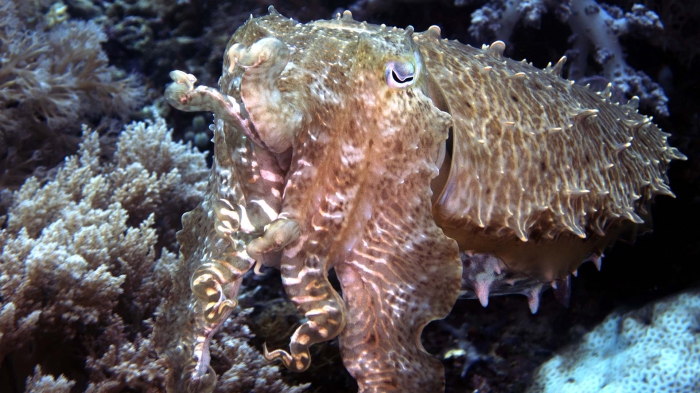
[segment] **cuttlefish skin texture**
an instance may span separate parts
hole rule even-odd
[[[485,304],[490,294],[520,293],[528,295],[534,313],[543,286],[566,287],[568,276],[585,260],[599,255],[619,236],[644,223],[648,204],[656,194],[669,194],[666,172],[670,160],[684,158],[649,119],[637,113],[634,102],[623,106],[609,102],[608,92],[598,94],[559,77],[563,61],[544,70],[503,58],[502,42],[480,49],[441,39],[437,26],[423,33],[356,22],[348,12],[334,20],[301,24],[271,11],[270,15],[250,20],[235,33],[227,46],[219,89],[194,86],[194,76],[175,70],[166,92],[167,101],[181,110],[214,112],[215,158],[208,190],[202,205],[183,217],[183,230],[178,234],[183,264],[174,275],[174,289],[156,325],[156,345],[170,366],[169,390],[212,391],[216,378],[209,364],[209,342],[235,307],[242,276],[252,267],[273,266],[280,270],[285,292],[306,319],[293,335],[289,349],[263,349],[266,359],[280,361],[293,371],[305,371],[311,363],[309,346],[338,337],[343,361],[362,392],[440,392],[445,388],[442,364],[424,351],[419,338],[427,322],[447,316],[459,293],[477,297]],[[342,288],[342,296],[329,284],[327,273],[334,268]]]

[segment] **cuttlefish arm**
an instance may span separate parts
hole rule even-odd
[[[197,78],[181,71],[173,71],[170,75],[174,82],[166,88],[165,97],[172,106],[185,111],[207,111],[215,113],[214,133],[215,155],[208,189],[203,202],[198,208],[183,217],[183,229],[178,236],[184,261],[183,266],[175,275],[178,294],[185,291],[182,276],[189,276],[189,288],[192,294],[189,302],[181,296],[174,296],[170,301],[172,308],[187,308],[188,316],[170,316],[161,320],[172,320],[171,327],[165,321],[160,328],[163,343],[159,345],[160,351],[167,351],[172,375],[169,386],[175,390],[210,391],[217,379],[210,365],[209,347],[211,340],[237,305],[237,298],[243,275],[257,262],[256,272],[262,264],[278,266],[280,250],[299,235],[292,220],[277,220],[284,181],[284,172],[280,167],[280,156],[269,149],[269,144],[284,152],[284,141],[271,141],[268,129],[275,126],[271,121],[256,123],[255,112],[246,111],[244,103],[221,91],[207,86],[194,86]],[[275,84],[265,83],[261,79],[277,77],[287,60],[285,53],[274,40],[266,40],[248,49],[236,45],[226,62],[232,72],[238,67],[245,70],[244,80],[270,90],[264,97],[274,96]],[[229,72],[222,77],[221,86],[230,86],[235,76]]]
[[[314,344],[330,340],[338,336],[345,326],[346,309],[340,296],[332,287],[327,277],[328,263],[322,244],[314,240],[309,241],[309,236],[303,234],[284,251],[281,267],[282,278],[286,293],[292,302],[307,319],[295,332],[291,337],[289,351],[280,349],[269,351],[265,343],[264,350],[264,357],[270,361],[279,359],[290,370],[300,372],[308,369],[311,363],[310,346]],[[295,263],[290,263],[291,258]]]
[[[357,380],[360,392],[418,391],[423,392],[441,392],[444,388],[444,374],[441,362],[423,350],[420,338],[423,329],[431,320],[443,318],[449,313],[455,301],[461,268],[455,242],[445,236],[435,224],[430,213],[430,196],[425,193],[421,199],[406,200],[406,196],[397,191],[390,199],[402,202],[384,205],[374,213],[365,228],[361,241],[346,262],[336,267],[346,307],[353,312],[348,314],[346,326],[340,337],[341,354],[346,368]]]
[[[346,368],[357,381],[360,392],[414,391],[437,392],[444,390],[444,374],[442,364],[423,349],[420,339],[423,329],[430,321],[445,317],[451,309],[459,292],[462,267],[456,242],[444,235],[432,220],[430,192],[425,176],[410,176],[395,184],[396,178],[378,179],[371,169],[357,173],[335,172],[335,181],[319,182],[332,190],[352,178],[354,186],[350,192],[337,191],[322,198],[317,210],[302,228],[300,236],[285,249],[281,265],[282,280],[288,296],[307,320],[292,336],[289,351],[279,349],[269,352],[265,347],[265,357],[269,360],[279,359],[292,371],[304,371],[311,363],[309,347],[316,343],[327,341],[339,336],[341,353]],[[348,209],[353,219],[339,222],[343,209],[337,200],[348,199],[352,195],[359,195],[355,205]],[[334,266],[342,288],[342,299],[329,283],[326,271]]]

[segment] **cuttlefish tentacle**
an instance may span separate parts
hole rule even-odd
[[[212,240],[204,253],[201,264],[192,274],[189,282],[193,297],[190,306],[193,311],[192,333],[181,346],[191,359],[184,371],[185,377],[184,384],[213,385],[216,378],[210,365],[209,344],[212,338],[237,305],[236,299],[242,277],[251,267],[253,260],[243,253],[235,251],[241,249],[236,233],[240,226],[239,206],[235,206],[224,197],[210,202],[214,215],[213,228],[217,238],[223,240],[224,245]],[[167,87],[165,93],[166,100],[173,106],[183,111],[210,111],[241,132],[250,133],[248,121],[241,117],[240,106],[233,98],[207,86],[194,87],[196,79],[193,75],[177,70],[169,73],[174,82]],[[215,140],[224,138],[223,134],[217,132],[214,136]],[[228,248],[227,256],[221,253],[222,248]],[[186,215],[183,219],[184,225],[189,222]],[[217,144],[222,145],[223,141],[219,140]]]
[[[204,307],[202,311],[205,323],[216,324],[225,319],[237,305],[235,297],[237,290],[231,293],[230,283],[237,282],[251,267],[251,258],[241,255],[231,261],[215,258],[211,258],[199,267],[192,276],[190,282],[190,287],[194,296],[202,302]],[[235,250],[236,244],[235,235],[240,227],[240,215],[237,211],[243,207],[233,205],[225,199],[220,199],[214,202],[214,228],[217,235],[232,245]]]
[[[248,121],[242,117],[240,104],[232,97],[222,93],[217,89],[206,86],[199,86],[195,89],[194,85],[197,79],[194,75],[178,70],[173,70],[169,75],[174,82],[170,84],[166,87],[165,94],[166,101],[171,105],[176,108],[183,111],[207,111],[215,113],[220,119],[229,124],[236,126],[247,134],[251,133]]]
[[[213,213],[213,232],[216,236],[212,237],[201,258],[202,263],[192,274],[189,282],[192,295],[190,306],[192,313],[192,330],[189,337],[184,338],[182,345],[190,360],[183,370],[183,383],[195,391],[208,391],[216,381],[216,377],[210,365],[209,345],[212,338],[237,306],[237,297],[243,276],[253,265],[253,259],[248,256],[243,248],[245,241],[240,225],[241,212],[246,216],[245,207],[233,204],[223,198],[211,202]],[[183,219],[183,227],[188,229],[193,225],[187,215]]]
[[[236,299],[243,274],[252,267],[248,260],[238,259],[232,262],[212,259],[208,261],[195,271],[191,278],[190,285],[195,300],[193,304],[194,318],[194,328],[193,335],[194,341],[193,354],[193,361],[185,371],[189,381],[196,381],[213,372],[210,365],[209,345],[212,338],[218,331],[237,305]]]
[[[297,308],[306,317],[307,321],[299,327],[291,337],[289,352],[282,350],[276,350],[269,352],[265,345],[264,349],[264,356],[268,360],[280,359],[288,369],[298,372],[306,370],[311,362],[309,347],[314,344],[330,340],[338,336],[345,326],[345,307],[340,295],[334,290],[327,278],[326,258],[303,250],[306,239],[302,236],[296,243],[292,243],[285,251],[285,258],[293,257],[293,263],[282,263],[281,274],[286,293]]]
[[[214,214],[214,231],[219,239],[228,244],[221,253],[221,245],[212,244],[204,256],[202,265],[195,270],[190,279],[190,287],[193,297],[191,305],[193,312],[193,341],[192,356],[193,360],[185,370],[188,377],[185,383],[195,383],[209,375],[216,375],[211,371],[209,349],[210,341],[238,304],[237,298],[243,276],[253,265],[253,259],[248,256],[243,248],[245,241],[241,235],[255,231],[249,222],[245,222],[245,228],[241,228],[241,216],[248,218],[245,206],[234,205],[223,197],[211,203]]]

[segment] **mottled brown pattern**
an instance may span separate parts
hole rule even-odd
[[[594,259],[619,235],[644,222],[647,206],[655,194],[669,194],[665,172],[671,159],[684,157],[666,143],[666,136],[630,105],[618,106],[584,88],[559,78],[562,61],[546,71],[502,58],[502,42],[479,50],[440,38],[437,26],[423,33],[356,22],[348,12],[334,20],[300,24],[271,10],[271,15],[250,20],[233,35],[227,47],[219,90],[194,86],[195,77],[176,70],[171,75],[175,81],[166,90],[167,101],[181,110],[207,110],[215,113],[215,161],[207,197],[201,206],[184,217],[181,235],[183,267],[177,272],[174,292],[158,322],[159,351],[170,361],[170,390],[211,391],[215,377],[209,365],[208,343],[233,309],[242,275],[255,264],[279,267],[287,296],[307,319],[292,336],[289,350],[263,348],[265,356],[299,372],[311,365],[309,346],[338,337],[344,364],[357,381],[360,392],[440,392],[445,386],[441,363],[424,351],[419,339],[425,324],[448,314],[459,293],[478,297],[485,306],[490,294],[527,294],[531,310],[536,313],[540,292],[551,284],[565,301],[568,293],[568,275],[590,256]],[[342,296],[333,289],[326,275],[334,268],[342,286]],[[183,284],[190,275],[191,294]]]

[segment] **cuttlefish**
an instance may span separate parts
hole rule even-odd
[[[195,85],[195,76],[175,70],[165,94],[168,103],[181,110],[214,112],[214,162],[208,190],[200,206],[183,217],[183,230],[178,234],[182,265],[173,278],[173,290],[156,325],[157,346],[170,365],[169,390],[212,391],[216,378],[210,364],[209,342],[235,308],[242,277],[247,271],[269,265],[280,270],[285,293],[305,318],[292,336],[289,349],[262,348],[265,357],[295,371],[305,371],[312,361],[309,349],[313,344],[338,338],[343,364],[357,381],[360,392],[443,392],[443,365],[422,348],[421,331],[430,321],[446,317],[459,295],[476,297],[486,306],[490,295],[515,293],[527,295],[532,312],[537,310],[541,291],[552,286],[566,300],[570,276],[584,260],[599,263],[603,251],[621,236],[632,234],[648,220],[648,206],[656,194],[672,195],[666,174],[670,161],[685,158],[649,118],[638,113],[636,97],[622,105],[610,101],[610,91],[596,92],[560,77],[565,58],[543,70],[503,57],[504,43],[497,42],[479,49],[441,38],[438,26],[422,32],[356,22],[348,11],[334,19],[301,24],[272,10],[268,16],[252,18],[237,30],[227,45],[218,89]],[[334,268],[342,291],[338,294],[327,277]]]

